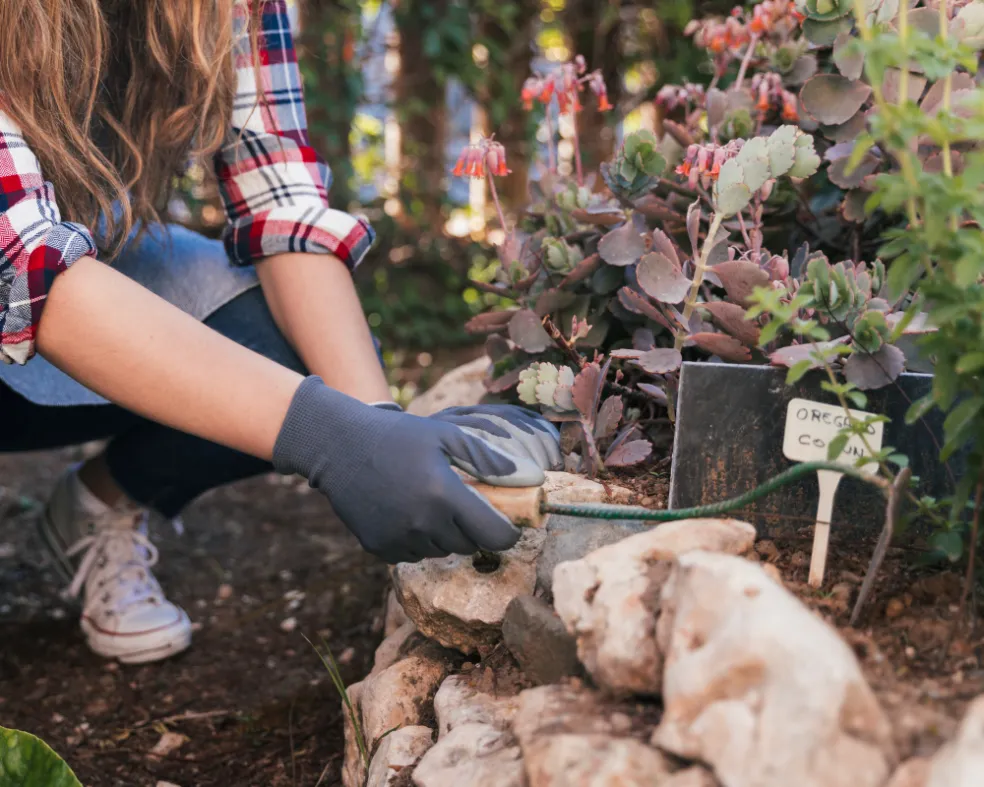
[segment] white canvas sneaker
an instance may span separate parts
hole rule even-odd
[[[60,573],[70,582],[65,595],[82,598],[81,627],[91,648],[99,655],[126,663],[144,663],[162,659],[187,649],[191,639],[191,623],[185,611],[167,600],[150,569],[157,562],[158,552],[146,535],[146,513],[130,507],[110,508],[97,499],[81,484],[74,467],[59,480],[39,521],[39,529]]]

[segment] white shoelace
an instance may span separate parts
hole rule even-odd
[[[81,538],[65,554],[70,557],[85,553],[71,583],[64,593],[67,597],[77,598],[85,586],[87,590],[83,613],[99,611],[120,614],[133,605],[163,598],[162,591],[149,569],[158,561],[158,550],[143,532],[136,528],[103,526],[95,533]]]

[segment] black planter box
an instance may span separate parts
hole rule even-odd
[[[800,398],[836,405],[838,399],[820,388],[825,375],[814,371],[792,386],[785,385],[786,368],[699,362],[686,362],[681,371],[669,506],[676,509],[713,503],[745,493],[796,464],[784,457],[782,449],[787,406],[791,399]],[[932,375],[905,372],[894,385],[868,392],[867,411],[887,415],[883,443],[908,456],[913,473],[919,480],[915,493],[943,497],[951,493],[954,483],[950,473],[959,478],[959,459],[950,459],[950,470],[939,462],[943,416],[937,409],[912,426],[905,426],[904,416],[911,403],[931,390]],[[795,529],[814,522],[817,513],[818,491],[815,473],[800,482],[788,485],[732,514],[755,524],[760,533]],[[837,491],[832,520],[832,536],[836,541],[838,531],[863,529],[877,534],[884,522],[884,496],[875,486],[844,476]]]

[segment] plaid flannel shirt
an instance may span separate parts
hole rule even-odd
[[[265,0],[258,33],[259,81],[247,28],[249,9],[243,0],[236,7],[237,46],[234,54],[237,82],[237,93],[227,142],[215,157],[215,168],[228,221],[223,240],[231,263],[244,266],[273,255],[290,252],[335,254],[351,269],[361,261],[375,237],[367,221],[329,207],[330,170],[310,145],[299,72],[286,0]],[[36,331],[53,279],[78,259],[98,254],[89,228],[62,220],[52,185],[44,180],[38,162],[14,121],[0,109],[0,361],[24,363],[33,356]]]

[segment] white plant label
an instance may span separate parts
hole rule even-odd
[[[790,401],[787,409],[783,447],[785,457],[794,461],[827,461],[829,444],[848,423],[847,415],[842,407],[797,398]],[[852,434],[840,456],[833,461],[853,467],[857,459],[870,454],[859,436]],[[865,439],[875,452],[882,447],[884,423],[878,422],[867,426]],[[862,421],[871,413],[851,409],[850,414],[855,420]],[[866,474],[874,474],[877,470],[877,464],[870,463],[859,469]]]
[[[790,401],[787,410],[782,453],[789,459],[798,462],[809,461],[828,461],[828,445],[850,423],[843,407],[797,398]],[[844,474],[829,470],[818,470],[819,497],[813,550],[810,568],[809,585],[819,587],[823,582],[829,542],[829,533],[836,491]],[[832,461],[852,468],[859,458],[871,455],[864,442],[874,451],[881,450],[885,423],[879,422],[866,426],[865,442],[858,435],[851,435],[840,455]],[[876,463],[869,463],[858,469],[865,474],[874,474],[878,470]],[[862,422],[870,413],[858,410],[849,410],[851,417]]]

